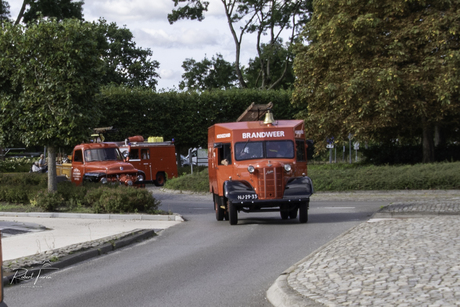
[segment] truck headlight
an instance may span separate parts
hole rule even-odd
[[[137,177],[138,182],[139,181],[143,181],[144,180],[144,176],[141,174],[140,173]]]
[[[106,177],[104,177],[100,179],[100,181],[102,184],[106,184],[108,182]]]
[[[249,164],[248,168],[247,168],[249,173],[251,173],[251,174],[255,172],[255,170],[254,166],[250,165]]]
[[[284,168],[286,172],[290,172],[291,170],[292,169],[290,164],[286,164],[285,163]]]

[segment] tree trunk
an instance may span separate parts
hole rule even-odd
[[[435,129],[435,134],[434,138],[435,146],[445,145],[445,141],[444,132],[442,128],[439,124],[436,124]]]
[[[434,147],[433,132],[430,126],[424,126],[423,129],[423,163],[431,163],[435,161],[434,152]]]
[[[57,186],[56,165],[56,154],[55,149],[53,146],[49,146],[48,149],[48,191],[49,193],[53,193],[57,191]]]
[[[27,3],[28,5],[28,0],[24,0],[21,8],[17,18],[14,24],[15,25],[19,24],[19,23],[23,17],[26,6]]]

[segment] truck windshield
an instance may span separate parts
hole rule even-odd
[[[270,158],[287,158],[291,159],[294,158],[294,146],[292,141],[288,140],[281,141],[267,141],[245,142],[235,144],[235,157],[237,161],[253,159]]]
[[[99,149],[89,149],[84,151],[84,155],[85,159],[86,162],[101,161],[123,161],[123,159],[118,149],[119,148],[101,148]]]

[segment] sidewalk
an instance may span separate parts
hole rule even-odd
[[[397,203],[383,208],[368,221],[358,225],[308,256],[282,273],[267,292],[267,297],[274,306],[460,306],[460,200],[458,192],[449,193],[448,198],[437,195],[428,200]]]
[[[0,212],[0,228],[2,232],[2,243],[4,276],[8,276],[10,272],[23,268],[36,266],[51,260],[58,262],[65,259],[67,264],[72,264],[146,238],[151,237],[157,232],[175,225],[183,221],[179,215],[142,215],[128,214],[124,215],[106,214],[32,213],[18,213]],[[73,257],[73,261],[69,261],[67,256],[79,252],[79,257]],[[57,262],[53,266],[60,266]],[[86,255],[81,255],[84,250]]]

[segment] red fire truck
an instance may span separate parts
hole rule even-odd
[[[238,224],[238,212],[256,212],[279,211],[282,219],[297,218],[298,213],[300,223],[306,223],[308,219],[309,199],[313,192],[312,180],[307,175],[307,148],[304,130],[304,122],[300,120],[282,120],[274,121],[272,113],[268,112],[265,121],[238,122],[215,124],[208,129],[208,159],[209,183],[210,191],[213,195],[214,205],[217,220],[228,219],[231,225]]]
[[[113,143],[84,143],[74,147],[71,163],[63,163],[57,165],[57,175],[64,175],[79,186],[83,181],[107,183],[118,183],[131,186],[145,187],[145,183],[142,181],[146,178],[144,172],[135,168],[132,164],[126,162],[119,149],[117,144]]]
[[[178,173],[176,159],[175,147],[172,142],[168,141],[158,140],[150,142],[146,142],[142,136],[133,136],[125,140],[125,142],[117,143],[122,153],[128,157],[127,162],[131,163],[136,168],[144,172],[145,176],[144,183],[153,183],[158,186],[163,186],[167,178],[177,177]]]

